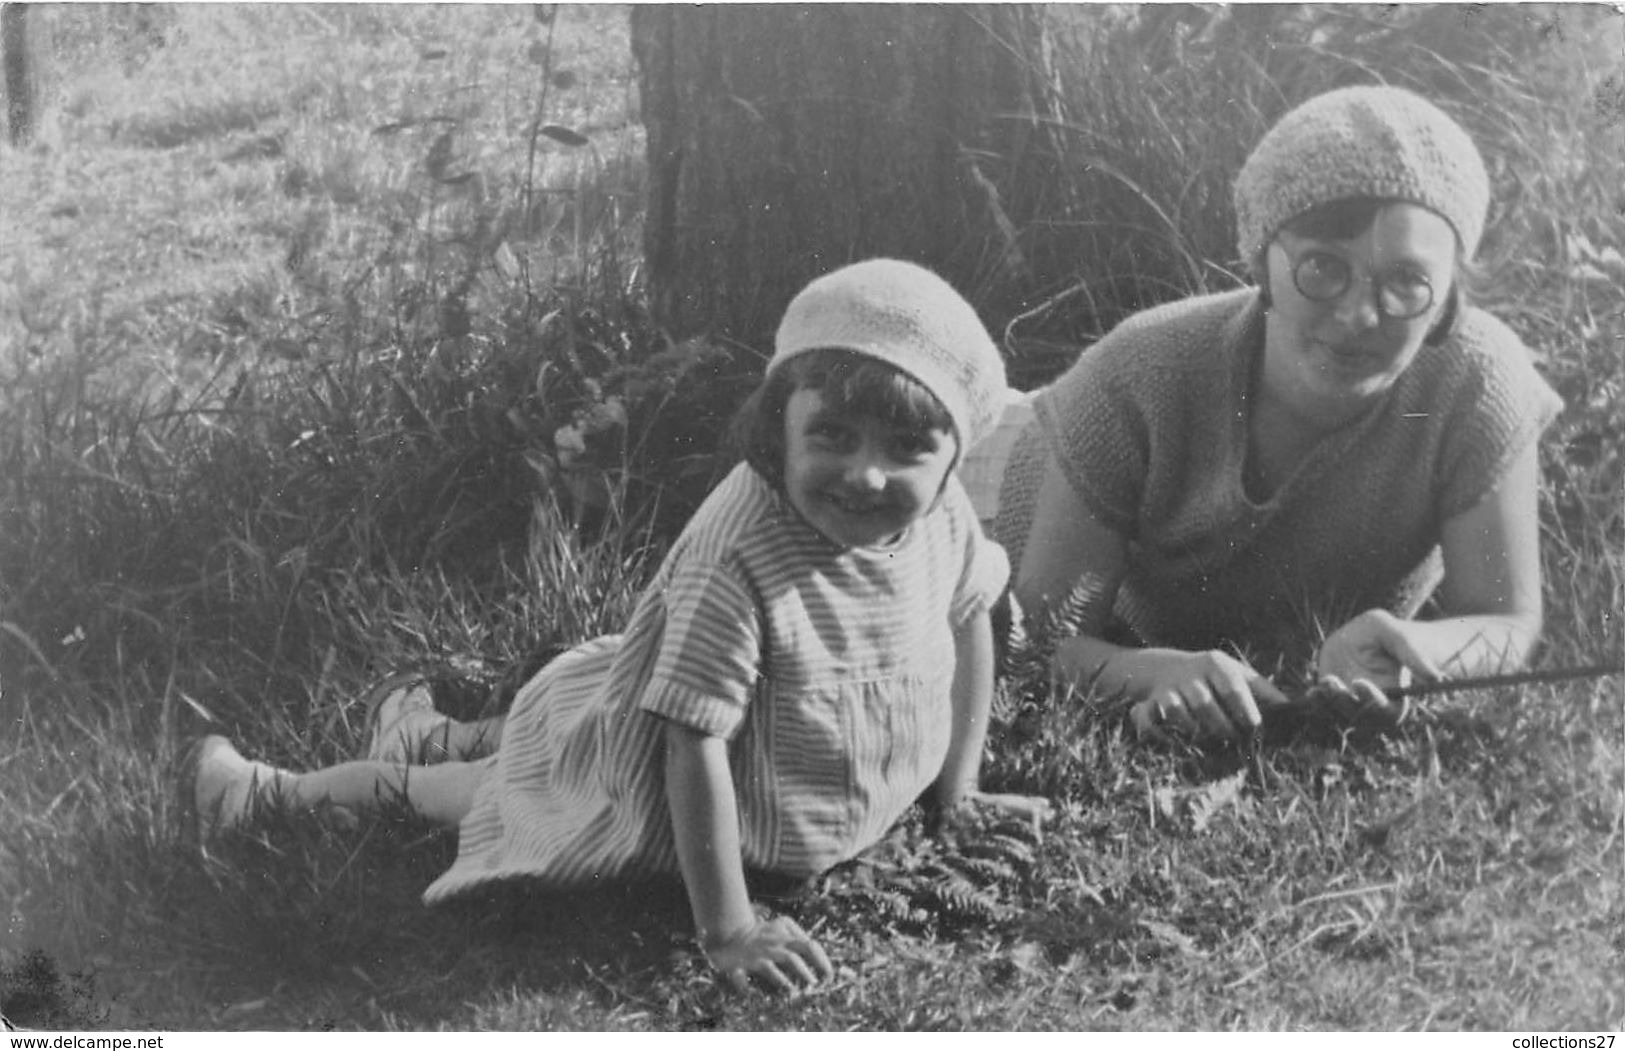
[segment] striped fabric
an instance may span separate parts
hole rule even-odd
[[[954,663],[952,627],[992,603],[1005,584],[1009,569],[1001,549],[984,539],[962,487],[951,478],[939,505],[886,549],[838,549],[805,524],[755,471],[741,464],[705,501],[641,598],[625,634],[592,640],[553,661],[519,692],[505,727],[502,745],[463,825],[457,861],[424,894],[430,904],[494,880],[522,876],[561,886],[678,868],[663,783],[663,719],[727,739],[740,814],[743,860],[748,867],[798,878],[814,875],[876,841],[934,779],[946,755],[951,721],[949,689]]]

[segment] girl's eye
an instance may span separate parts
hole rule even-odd
[[[806,432],[813,445],[822,448],[843,448],[853,441],[853,432],[850,428],[826,419],[813,421],[807,428]]]
[[[892,443],[894,454],[902,458],[917,459],[934,454],[941,445],[935,433],[922,431],[920,432],[902,432],[893,436]]]

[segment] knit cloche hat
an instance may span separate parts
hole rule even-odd
[[[990,432],[1007,391],[1003,359],[973,308],[940,276],[916,264],[892,259],[876,258],[843,267],[812,281],[792,300],[777,330],[774,354],[767,367],[769,374],[799,354],[816,349],[847,349],[893,365],[922,384],[939,399],[952,419],[963,451]]]
[[[1251,153],[1234,186],[1240,257],[1251,264],[1287,221],[1315,206],[1347,198],[1366,197],[1415,203],[1434,211],[1453,225],[1464,259],[1473,257],[1483,229],[1489,201],[1489,183],[1481,156],[1468,134],[1438,107],[1408,90],[1385,86],[1364,86],[1333,90],[1306,101],[1280,119]]]

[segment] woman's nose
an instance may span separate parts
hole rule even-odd
[[[1354,279],[1336,303],[1336,314],[1340,320],[1352,327],[1360,329],[1371,328],[1381,323],[1382,316],[1378,303],[1378,292],[1375,282],[1368,277]]]

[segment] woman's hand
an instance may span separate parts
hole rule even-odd
[[[789,992],[814,985],[833,976],[834,968],[824,949],[789,917],[774,917],[769,919],[758,918],[751,926],[702,947],[709,962],[734,988],[743,991],[753,979],[774,992]]]
[[[1307,691],[1303,703],[1310,709],[1310,714],[1340,728],[1382,734],[1393,732],[1410,717],[1411,705],[1408,699],[1392,700],[1367,678],[1347,683],[1333,675],[1321,679]]]
[[[1364,679],[1380,689],[1401,688],[1408,685],[1414,677],[1433,682],[1441,677],[1441,671],[1419,645],[1417,623],[1399,618],[1385,610],[1371,609],[1358,615],[1337,629],[1323,642],[1316,659],[1316,676],[1336,678],[1352,685]]]
[[[1189,652],[1165,649],[1123,650],[1112,658],[1110,670],[1102,675],[1122,684],[1130,696],[1139,698],[1131,708],[1131,722],[1138,732],[1158,739],[1173,735],[1194,739],[1237,740],[1255,731],[1262,723],[1260,708],[1279,707],[1291,703],[1268,679],[1237,658],[1220,651]]]

